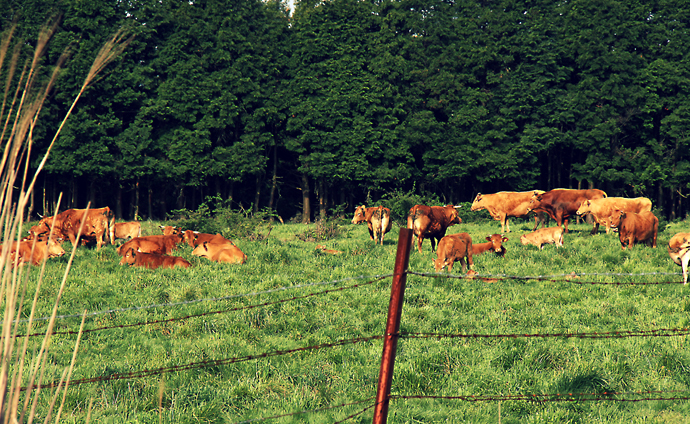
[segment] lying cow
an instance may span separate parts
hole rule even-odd
[[[471,207],[471,211],[476,211],[486,209],[493,219],[501,222],[502,229],[502,233],[510,232],[509,221],[510,216],[520,218],[527,217],[530,212],[528,208],[531,198],[535,195],[545,193],[541,190],[533,190],[522,192],[509,192],[505,191],[491,194],[477,194]],[[544,229],[546,221],[546,216],[544,212],[536,212],[535,217],[535,225],[532,231],[536,230],[540,223]]]
[[[169,226],[165,226],[161,225],[158,227],[163,231],[163,235],[172,235],[180,233],[181,231],[180,227]]]
[[[657,246],[658,223],[658,218],[650,211],[639,213],[633,213],[616,210],[613,215],[611,222],[612,228],[617,228],[619,233],[619,239],[623,250],[627,249],[632,249],[635,243],[644,243],[654,248]]]
[[[363,205],[356,208],[352,222],[352,224],[358,224],[364,222],[368,223],[367,224],[371,240],[375,241],[375,244],[383,244],[384,235],[391,230],[392,224],[390,217],[390,209],[382,206],[367,208]]]
[[[455,261],[459,261],[462,267],[464,273],[469,265],[470,270],[473,268],[473,248],[471,236],[466,233],[459,233],[457,234],[449,235],[442,237],[438,244],[437,259],[433,260],[432,259],[436,272],[440,272],[443,268],[447,266],[450,273]]]
[[[217,244],[208,242],[204,242],[196,247],[192,252],[193,255],[206,258],[212,261],[235,264],[243,264],[246,262],[247,256],[236,246],[232,244]]]
[[[682,267],[683,279],[684,284],[687,284],[688,276],[688,264],[690,260],[690,233],[677,233],[670,239],[668,246],[668,252],[673,262]]]
[[[114,220],[111,220],[110,227],[110,240],[111,244],[114,244],[116,239],[126,240],[141,236],[141,223],[136,221],[128,222],[115,223]]]
[[[230,240],[225,238],[220,234],[215,234],[201,233],[190,230],[186,230],[188,231],[183,232],[184,241],[191,247],[193,248],[204,242],[208,242],[218,244],[235,244]]]
[[[176,234],[172,235],[152,235],[133,238],[117,248],[118,254],[122,256],[126,253],[129,248],[143,252],[150,253],[168,254],[175,250],[184,240],[182,234]]]
[[[472,247],[472,251],[473,255],[478,255],[487,252],[492,252],[499,256],[503,257],[505,255],[506,251],[505,247],[501,244],[508,241],[508,238],[503,236],[500,234],[494,234],[486,237],[487,242],[483,243],[473,244]]]
[[[136,251],[135,249],[129,248],[120,261],[120,265],[128,264],[132,266],[142,267],[150,269],[155,269],[160,267],[165,268],[171,268],[178,267],[187,268],[192,264],[182,257],[153,253],[148,253]]]
[[[417,238],[418,246],[418,251],[422,254],[422,245],[424,238],[428,237],[431,243],[433,253],[436,247],[436,242],[444,237],[448,227],[457,224],[461,223],[457,210],[460,206],[456,207],[452,205],[440,206],[435,206],[415,205],[410,210],[407,219],[407,228],[412,229],[414,234]]]
[[[521,244],[526,245],[534,245],[542,249],[545,244],[555,244],[557,248],[563,246],[563,238],[564,230],[560,227],[549,227],[540,229],[531,233],[522,235],[520,239]]]
[[[50,239],[40,240],[28,240],[12,243],[9,254],[12,259],[13,266],[20,265],[29,262],[33,265],[39,265],[45,259],[63,256],[66,253],[59,242],[51,238]]]
[[[591,214],[594,220],[599,224],[604,226],[607,234],[610,233],[611,221],[616,209],[621,211],[639,213],[652,210],[652,204],[651,200],[645,197],[632,198],[612,197],[584,200],[576,212],[578,216],[587,214]]]

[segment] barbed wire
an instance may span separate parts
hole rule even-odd
[[[328,410],[349,406],[361,404],[366,402],[370,402],[375,399],[375,397],[371,397],[364,400],[351,402],[342,404],[308,410],[303,410],[294,412],[271,416],[252,419],[241,421],[233,424],[247,424],[255,422],[265,421],[270,419],[274,419],[292,416],[301,414],[321,412]],[[369,406],[362,411],[350,416],[346,417],[345,420],[349,419],[364,412],[374,406]]]
[[[70,380],[69,385],[73,386],[91,383],[140,378],[165,374],[175,372],[227,365],[234,363],[245,362],[256,359],[280,356],[305,351],[336,347],[363,342],[381,339],[385,337],[383,334],[376,336],[369,336],[338,340],[338,341],[285,350],[279,350],[253,355],[213,360],[207,360],[185,364],[167,367],[163,367],[125,373],[115,373],[111,375]],[[23,386],[18,390],[25,391],[39,388],[56,388],[60,382],[49,382],[42,384],[36,384],[29,386]]]
[[[221,310],[213,311],[173,318],[127,324],[120,324],[89,329],[82,330],[81,334],[109,330],[119,328],[129,328],[147,325],[152,325],[179,321],[206,316],[251,309],[267,306],[275,305],[292,301],[305,299],[311,297],[362,287],[375,283],[388,277],[384,276],[364,283],[322,291],[275,301],[237,307]],[[66,331],[52,331],[52,335],[77,335],[80,331],[68,330]],[[19,334],[15,337],[24,337],[45,336],[45,331],[41,332],[31,333],[27,335]],[[0,335],[0,340],[4,337]]]
[[[449,400],[459,400],[472,402],[493,401],[521,401],[544,402],[569,401],[573,402],[586,401],[607,401],[634,402],[656,400],[688,400],[690,397],[685,396],[681,397],[677,396],[669,397],[650,397],[629,399],[625,398],[618,398],[614,396],[663,395],[677,393],[690,393],[688,390],[671,390],[667,391],[647,391],[625,392],[604,392],[572,393],[562,394],[558,393],[546,394],[527,394],[505,395],[469,395],[447,396],[423,395],[393,395],[389,396],[389,400],[426,399]]]
[[[605,332],[575,333],[535,333],[527,334],[523,333],[509,334],[475,334],[453,333],[444,333],[400,332],[398,337],[405,338],[487,338],[545,338],[549,337],[570,338],[593,339],[616,338],[645,337],[662,337],[683,336],[690,335],[690,329],[686,328],[675,329],[673,328],[666,329],[646,330],[624,330]]]
[[[391,277],[395,274],[390,274],[367,276],[358,276],[335,280],[312,283],[299,284],[291,286],[286,286],[262,291],[231,295],[226,296],[191,300],[176,302],[164,303],[130,307],[124,308],[117,308],[91,312],[86,314],[87,318],[106,314],[126,312],[168,307],[180,306],[205,302],[214,302],[246,297],[250,297],[280,292],[317,286],[331,285],[359,279],[379,279]],[[57,315],[55,319],[81,318],[84,314],[72,314],[68,315]],[[50,320],[50,315],[45,317],[33,318],[31,322]],[[29,319],[14,320],[13,323],[27,323]],[[5,325],[3,321],[0,325]]]
[[[594,277],[598,276],[611,277],[667,276],[678,276],[681,274],[675,273],[656,272],[650,273],[579,273],[573,272],[566,274],[562,274],[531,276],[521,276],[505,274],[460,274],[420,272],[407,270],[407,274],[424,277],[437,278],[447,278],[472,280],[474,279],[493,282],[503,280],[533,280],[559,282],[569,282],[581,285],[646,285],[685,284],[681,281],[643,282],[626,282],[580,281],[579,278],[584,277]]]

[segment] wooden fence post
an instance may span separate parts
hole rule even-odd
[[[406,274],[408,266],[413,234],[412,230],[405,228],[400,228],[399,236],[389,307],[379,378],[373,421],[374,424],[386,424],[387,418],[390,392],[397,346],[398,335],[402,310],[406,280]]]

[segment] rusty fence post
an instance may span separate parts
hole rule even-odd
[[[409,259],[413,234],[412,230],[405,228],[400,228],[394,271],[386,330],[384,340],[376,401],[373,420],[373,424],[385,424],[387,420],[390,393],[399,332],[406,280],[406,274],[409,263]]]

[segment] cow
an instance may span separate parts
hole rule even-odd
[[[235,244],[230,240],[225,238],[219,233],[215,234],[201,233],[190,230],[187,230],[182,233],[185,241],[189,246],[193,248],[202,243],[206,241],[213,243],[220,244]]]
[[[364,205],[357,207],[352,220],[352,224],[358,224],[364,222],[368,223],[367,224],[371,240],[375,241],[375,244],[379,244],[379,239],[382,246],[384,235],[391,230],[392,224],[390,217],[390,209],[382,206],[366,208]]]
[[[318,245],[317,244],[316,249],[328,254],[335,255],[342,254],[343,252],[338,250],[330,249],[329,249],[324,245]]]
[[[560,227],[551,227],[547,228],[542,228],[531,233],[522,235],[520,239],[521,244],[526,245],[534,245],[542,249],[545,244],[555,244],[557,248],[563,246],[563,238],[564,230]]]
[[[473,260],[473,248],[471,236],[466,233],[459,233],[457,234],[449,235],[442,237],[438,244],[437,259],[432,259],[436,272],[440,272],[444,267],[448,266],[448,272],[451,272],[455,261],[459,261],[462,267],[464,273],[469,266],[470,270],[474,267]]]
[[[690,233],[682,233],[682,232],[674,235],[669,242],[668,247],[668,252],[673,262],[682,267],[683,280],[684,284],[687,284],[688,276],[688,264],[690,260]]]
[[[166,235],[153,235],[138,237],[132,239],[126,242],[117,248],[117,253],[122,256],[126,253],[128,248],[133,248],[138,251],[150,253],[169,254],[179,246],[184,240],[182,235],[182,233],[165,236]]]
[[[181,231],[180,227],[159,225],[159,228],[163,231],[163,235],[171,235],[180,233]]]
[[[506,248],[501,244],[508,241],[508,238],[500,234],[494,234],[486,237],[487,242],[475,244],[472,245],[473,255],[478,255],[487,252],[492,252],[499,256],[503,257],[506,252]]]
[[[83,221],[83,227],[81,231],[81,237],[87,239],[95,239],[97,244],[97,249],[100,249],[102,245],[107,243],[109,235],[109,222],[113,215],[109,207],[93,209],[69,209],[54,216],[42,218],[37,225],[31,227],[30,233],[36,236],[50,233],[50,228],[54,225],[54,234],[62,236],[66,239],[68,238],[73,245],[78,244],[77,235]]]
[[[607,234],[610,232],[611,221],[615,208],[627,212],[639,213],[652,210],[652,205],[651,200],[645,197],[632,198],[612,197],[584,200],[576,212],[577,215],[591,214],[595,221],[604,226]]]
[[[110,223],[110,240],[111,244],[115,244],[115,239],[121,239],[126,240],[141,236],[141,223],[136,221],[128,222],[115,223],[113,218]]]
[[[528,208],[531,198],[535,195],[544,193],[544,190],[531,190],[533,191],[516,192],[504,191],[491,194],[477,194],[471,207],[471,211],[476,211],[486,209],[494,220],[500,221],[502,226],[502,233],[510,232],[509,221],[509,217],[523,218],[528,216],[529,212]],[[532,231],[536,230],[540,223],[544,229],[546,221],[546,216],[544,212],[535,212],[535,225]]]
[[[171,268],[178,267],[187,268],[191,265],[189,261],[181,257],[162,254],[140,252],[132,248],[128,248],[121,260],[119,265],[129,264],[132,266],[142,267],[150,269],[155,269],[159,267],[166,268]]]
[[[603,190],[593,189],[580,190],[572,189],[554,189],[543,193],[534,195],[529,202],[528,210],[538,212],[545,212],[554,220],[559,227],[564,224],[566,234],[568,231],[568,221],[571,216],[575,215],[583,201],[608,197]],[[599,224],[595,220],[592,235],[598,231]]]
[[[63,256],[65,252],[61,245],[61,243],[53,238],[41,240],[25,240],[18,242],[13,242],[9,253],[12,258],[12,262],[14,266],[23,264],[29,262],[33,265],[39,265],[45,259]]]
[[[418,246],[418,251],[422,254],[422,244],[425,237],[430,239],[432,250],[434,253],[436,246],[436,242],[444,237],[447,229],[450,226],[461,223],[457,210],[460,206],[456,207],[452,205],[438,206],[414,205],[410,210],[407,219],[407,228],[412,229],[414,234],[417,238]]]
[[[206,258],[212,261],[236,264],[245,264],[247,257],[237,246],[229,244],[217,244],[208,242],[204,242],[197,246],[192,252],[193,255]]]
[[[611,222],[612,228],[617,228],[619,233],[619,238],[623,251],[627,247],[630,251],[636,243],[644,243],[654,248],[657,248],[658,218],[650,211],[639,213],[626,212],[616,209],[612,217]]]

